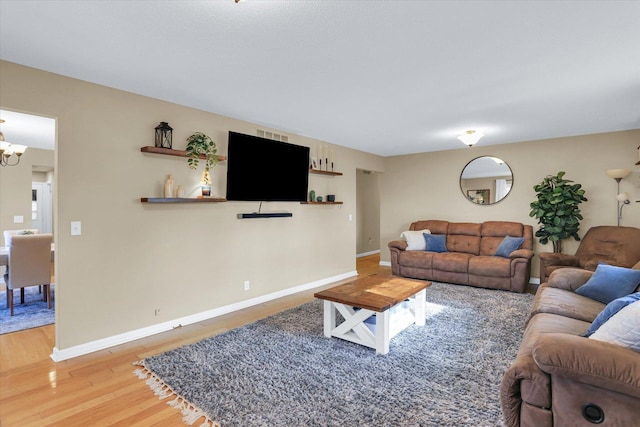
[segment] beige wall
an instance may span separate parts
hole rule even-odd
[[[0,62],[0,107],[57,118],[58,127],[55,172],[54,218],[57,243],[56,347],[60,350],[353,271],[355,267],[356,223],[347,217],[356,214],[356,169],[380,170],[381,259],[390,260],[386,244],[417,219],[439,218],[457,221],[510,220],[536,224],[527,214],[535,193],[531,188],[545,176],[565,169],[567,177],[583,184],[590,202],[583,204],[583,231],[596,224],[616,224],[615,182],[604,174],[607,168],[634,167],[640,131],[634,131],[495,146],[385,158],[334,145],[336,169],[344,173],[341,177],[310,175],[310,185],[319,195],[334,194],[345,205],[317,206],[288,203],[266,203],[264,211],[290,211],[294,216],[288,219],[237,220],[236,213],[256,211],[257,203],[240,202],[199,205],[141,205],[139,197],[160,196],[165,175],[172,173],[190,196],[196,194],[200,172],[191,172],[182,158],[140,153],[140,146],[153,145],[153,128],[163,119],[174,127],[174,148],[184,148],[186,137],[198,130],[218,141],[219,152],[225,155],[228,129],[255,135],[256,125],[1,61]],[[508,162],[514,173],[514,188],[504,201],[492,206],[475,206],[460,194],[459,173],[469,160],[481,155],[495,155]],[[14,179],[25,180],[28,195],[32,174],[18,179],[21,169],[1,168],[0,175],[1,227],[21,211],[29,219],[29,202],[13,204]],[[640,174],[637,166],[621,184],[621,191],[630,191],[633,200],[640,200]],[[224,195],[226,168],[224,162],[213,170],[213,194]],[[640,202],[626,207],[622,224],[640,226]],[[314,147],[321,141],[289,134],[292,143]],[[70,221],[82,221],[82,236],[70,237]],[[251,291],[242,291],[243,280],[251,281]],[[568,253],[578,245],[570,243],[565,246]]]
[[[452,221],[478,222],[488,220],[500,220],[515,221],[531,224],[537,230],[537,221],[529,217],[530,203],[535,200],[534,186],[546,176],[562,171],[566,171],[566,178],[582,184],[589,200],[580,205],[584,219],[581,223],[581,235],[594,225],[616,225],[616,182],[606,175],[606,169],[627,168],[633,172],[621,182],[620,191],[629,191],[633,202],[623,210],[622,225],[640,227],[640,203],[635,203],[640,197],[640,166],[633,166],[637,160],[637,149],[640,139],[640,130],[629,131],[482,147],[482,143],[472,148],[461,148],[456,150],[386,158],[381,185],[381,238],[383,246],[394,239],[414,221],[420,219],[442,219]],[[459,183],[460,173],[469,160],[482,155],[496,156],[505,160],[513,171],[513,189],[507,197],[498,203],[490,206],[482,206],[469,202],[461,193]],[[579,243],[572,240],[565,242],[565,253],[573,253]],[[535,253],[552,250],[551,245],[540,246],[536,238]],[[539,270],[537,257],[535,257],[532,275],[537,277]],[[389,249],[382,251],[382,261],[389,261]]]
[[[365,254],[374,251],[380,251],[380,173],[375,172],[366,174],[364,170],[357,170],[357,212],[356,219],[357,227],[356,250],[357,254]]]
[[[383,170],[383,158],[333,145],[336,170],[345,173],[340,177],[310,175],[310,186],[319,194],[333,193],[345,205],[317,206],[294,203],[265,203],[262,211],[289,211],[294,217],[253,220],[237,220],[237,213],[257,211],[258,203],[242,202],[156,205],[142,204],[139,197],[159,197],[166,174],[172,173],[189,197],[197,193],[200,173],[188,169],[184,158],[140,153],[140,146],[153,145],[153,129],[161,121],[167,121],[174,129],[174,148],[184,148],[191,132],[202,131],[218,142],[219,154],[226,154],[228,130],[255,135],[257,125],[5,62],[0,62],[0,106],[57,118],[57,146],[55,172],[58,185],[54,203],[56,246],[56,348],[60,350],[320,280],[355,271],[355,221],[348,221],[348,214],[355,215],[355,168]],[[223,161],[213,171],[213,194],[224,196],[226,167]],[[289,134],[290,142],[315,148],[321,141]],[[82,221],[82,236],[70,236],[70,221]],[[251,282],[250,292],[242,290],[245,279]],[[7,187],[3,176],[2,193]]]
[[[33,167],[38,166],[53,167],[54,163],[54,151],[28,148],[21,158],[19,165],[8,167],[0,167],[0,230],[31,228],[31,185],[33,177]],[[14,223],[14,216],[23,216],[24,220],[24,224],[18,224]],[[3,239],[1,244],[4,245]]]

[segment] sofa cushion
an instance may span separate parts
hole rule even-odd
[[[447,239],[447,235],[441,234],[433,234],[423,233],[423,237],[426,242],[426,251],[442,253],[440,252],[447,252],[447,245],[446,241]]]
[[[614,315],[597,330],[589,339],[597,340],[619,345],[640,352],[640,329],[639,325],[640,315],[640,301],[636,301],[621,309],[618,313]]]
[[[511,273],[511,259],[492,256],[475,256],[469,260],[469,273],[481,276],[502,277],[510,277]]]
[[[480,236],[473,236],[461,235],[449,234],[447,237],[447,245],[448,251],[453,252],[460,252],[467,253],[475,255],[479,255],[480,244],[481,240]]]
[[[432,234],[447,234],[448,232],[449,222],[440,220],[420,220],[422,221],[417,221],[411,224],[410,230],[416,230],[429,229]]]
[[[482,236],[503,237],[507,235],[516,236],[523,236],[524,225],[521,223],[505,221],[486,221],[482,223]]]
[[[560,315],[549,313],[539,313],[532,317],[527,324],[520,347],[518,351],[518,356],[523,355],[531,355],[535,342],[539,336],[549,333],[564,333],[576,336],[582,336],[587,330],[591,323],[576,319],[570,318]]]
[[[548,278],[548,285],[552,287],[573,291],[574,291],[588,281],[593,274],[593,272],[578,268],[569,267],[556,269]]]
[[[632,293],[640,283],[640,270],[635,270],[628,268],[612,266],[605,264],[599,264],[591,278],[583,285],[574,291],[579,294],[607,304],[615,299]]]
[[[432,260],[435,253],[434,252],[416,251],[404,251],[399,254],[398,259],[398,263],[403,266],[414,267],[418,268],[431,269],[432,267]]]
[[[433,257],[433,268],[442,271],[451,272],[468,273],[468,266],[469,260],[474,256],[471,254],[460,253],[454,252],[448,252],[444,253],[435,253]]]
[[[617,299],[609,303],[602,312],[600,312],[591,325],[584,337],[588,337],[594,333],[595,331],[623,308],[632,303],[640,300],[640,291]]]
[[[405,231],[400,235],[407,243],[406,251],[413,251],[415,250],[424,251],[426,246],[425,239],[423,235],[425,233],[432,233],[427,229],[422,230],[411,230]]]
[[[577,294],[573,291],[555,288],[547,285],[543,285],[539,287],[531,309],[531,318],[539,313],[547,313],[554,314],[591,323],[605,307],[605,304],[597,301]]]
[[[524,240],[524,237],[513,237],[508,235],[504,237],[504,238],[496,250],[495,255],[501,257],[508,258],[511,253],[512,252],[520,248]]]

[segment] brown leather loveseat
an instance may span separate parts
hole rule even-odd
[[[480,287],[523,292],[529,282],[533,243],[532,227],[521,223],[504,221],[488,221],[481,223],[460,223],[437,220],[421,220],[411,224],[410,231],[429,230],[431,234],[446,235],[446,252],[434,252],[419,250],[407,250],[407,242],[400,240],[389,242],[391,256],[392,274],[400,276]],[[510,253],[508,257],[495,256],[496,250],[507,235],[513,237],[524,237],[520,248]]]
[[[584,337],[592,323],[604,308],[605,304],[574,292],[591,278],[594,272],[576,268],[563,268],[552,272],[548,282],[539,286],[516,358],[503,377],[500,394],[505,427],[591,426],[600,424],[604,426],[640,426],[640,353],[629,348],[608,342]],[[640,270],[640,262],[632,268]],[[634,292],[640,292],[639,285]]]

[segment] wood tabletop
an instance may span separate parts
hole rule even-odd
[[[395,276],[381,275],[373,275],[357,279],[354,281],[318,292],[314,294],[315,298],[326,300],[380,312],[384,311],[412,296],[418,292],[430,286],[432,282],[409,279]]]

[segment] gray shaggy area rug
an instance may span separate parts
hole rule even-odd
[[[499,389],[502,376],[516,355],[534,295],[435,283],[427,291],[426,326],[413,325],[393,338],[387,355],[376,355],[375,350],[339,339],[324,337],[322,303],[317,300],[199,342],[143,360],[135,373],[147,382],[160,398],[169,399],[171,405],[182,411],[186,424],[231,426],[502,426]]]

